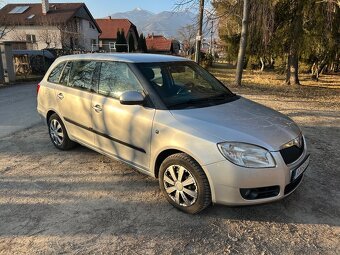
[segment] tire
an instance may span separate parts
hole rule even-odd
[[[65,126],[62,121],[58,115],[54,113],[50,117],[48,121],[48,129],[51,140],[53,144],[57,149],[62,150],[69,150],[73,148],[76,144],[76,143],[70,140],[66,130]]]
[[[170,204],[171,204],[176,208],[186,213],[195,214],[203,210],[211,204],[211,192],[208,180],[201,166],[190,156],[184,153],[178,153],[170,156],[163,161],[160,167],[159,180],[160,188]]]

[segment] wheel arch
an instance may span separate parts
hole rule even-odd
[[[60,117],[58,113],[55,111],[51,109],[51,110],[48,111],[46,115],[46,122],[48,125],[49,119],[50,118],[52,114],[56,114]]]
[[[52,114],[57,114],[58,116],[62,121],[65,127],[66,131],[67,132],[70,139],[74,141],[72,134],[69,131],[69,129],[67,123],[65,123],[65,121],[62,115],[58,113],[55,109],[49,109],[46,114],[46,122],[48,126],[49,124],[48,125],[49,118],[50,118]]]
[[[170,156],[177,153],[184,153],[191,157],[192,158],[200,165],[208,180],[208,181],[210,188],[213,203],[215,200],[215,187],[212,181],[211,175],[207,172],[207,170],[201,162],[194,156],[192,154],[178,148],[167,148],[159,152],[153,165],[153,173],[154,175],[158,180],[159,176],[160,166],[165,159]]]

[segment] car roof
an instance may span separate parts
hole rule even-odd
[[[167,55],[152,54],[138,53],[94,53],[92,54],[84,54],[70,55],[59,57],[57,61],[61,61],[84,60],[94,60],[98,61],[102,60],[107,61],[115,61],[131,63],[141,63],[164,62],[169,62],[188,61],[192,61],[185,58]]]

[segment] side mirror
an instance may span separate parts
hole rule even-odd
[[[124,105],[141,105],[144,103],[145,99],[144,95],[141,93],[137,91],[127,91],[123,93],[122,93],[120,97],[120,103]]]

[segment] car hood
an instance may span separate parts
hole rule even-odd
[[[259,145],[273,151],[279,150],[282,145],[297,137],[301,132],[298,126],[288,117],[276,111],[254,102],[244,98],[240,97],[240,99],[224,104],[213,106],[200,108],[179,110],[172,110],[171,112],[175,119],[187,126],[195,129],[203,134],[216,137],[220,142],[229,141],[242,142]]]

